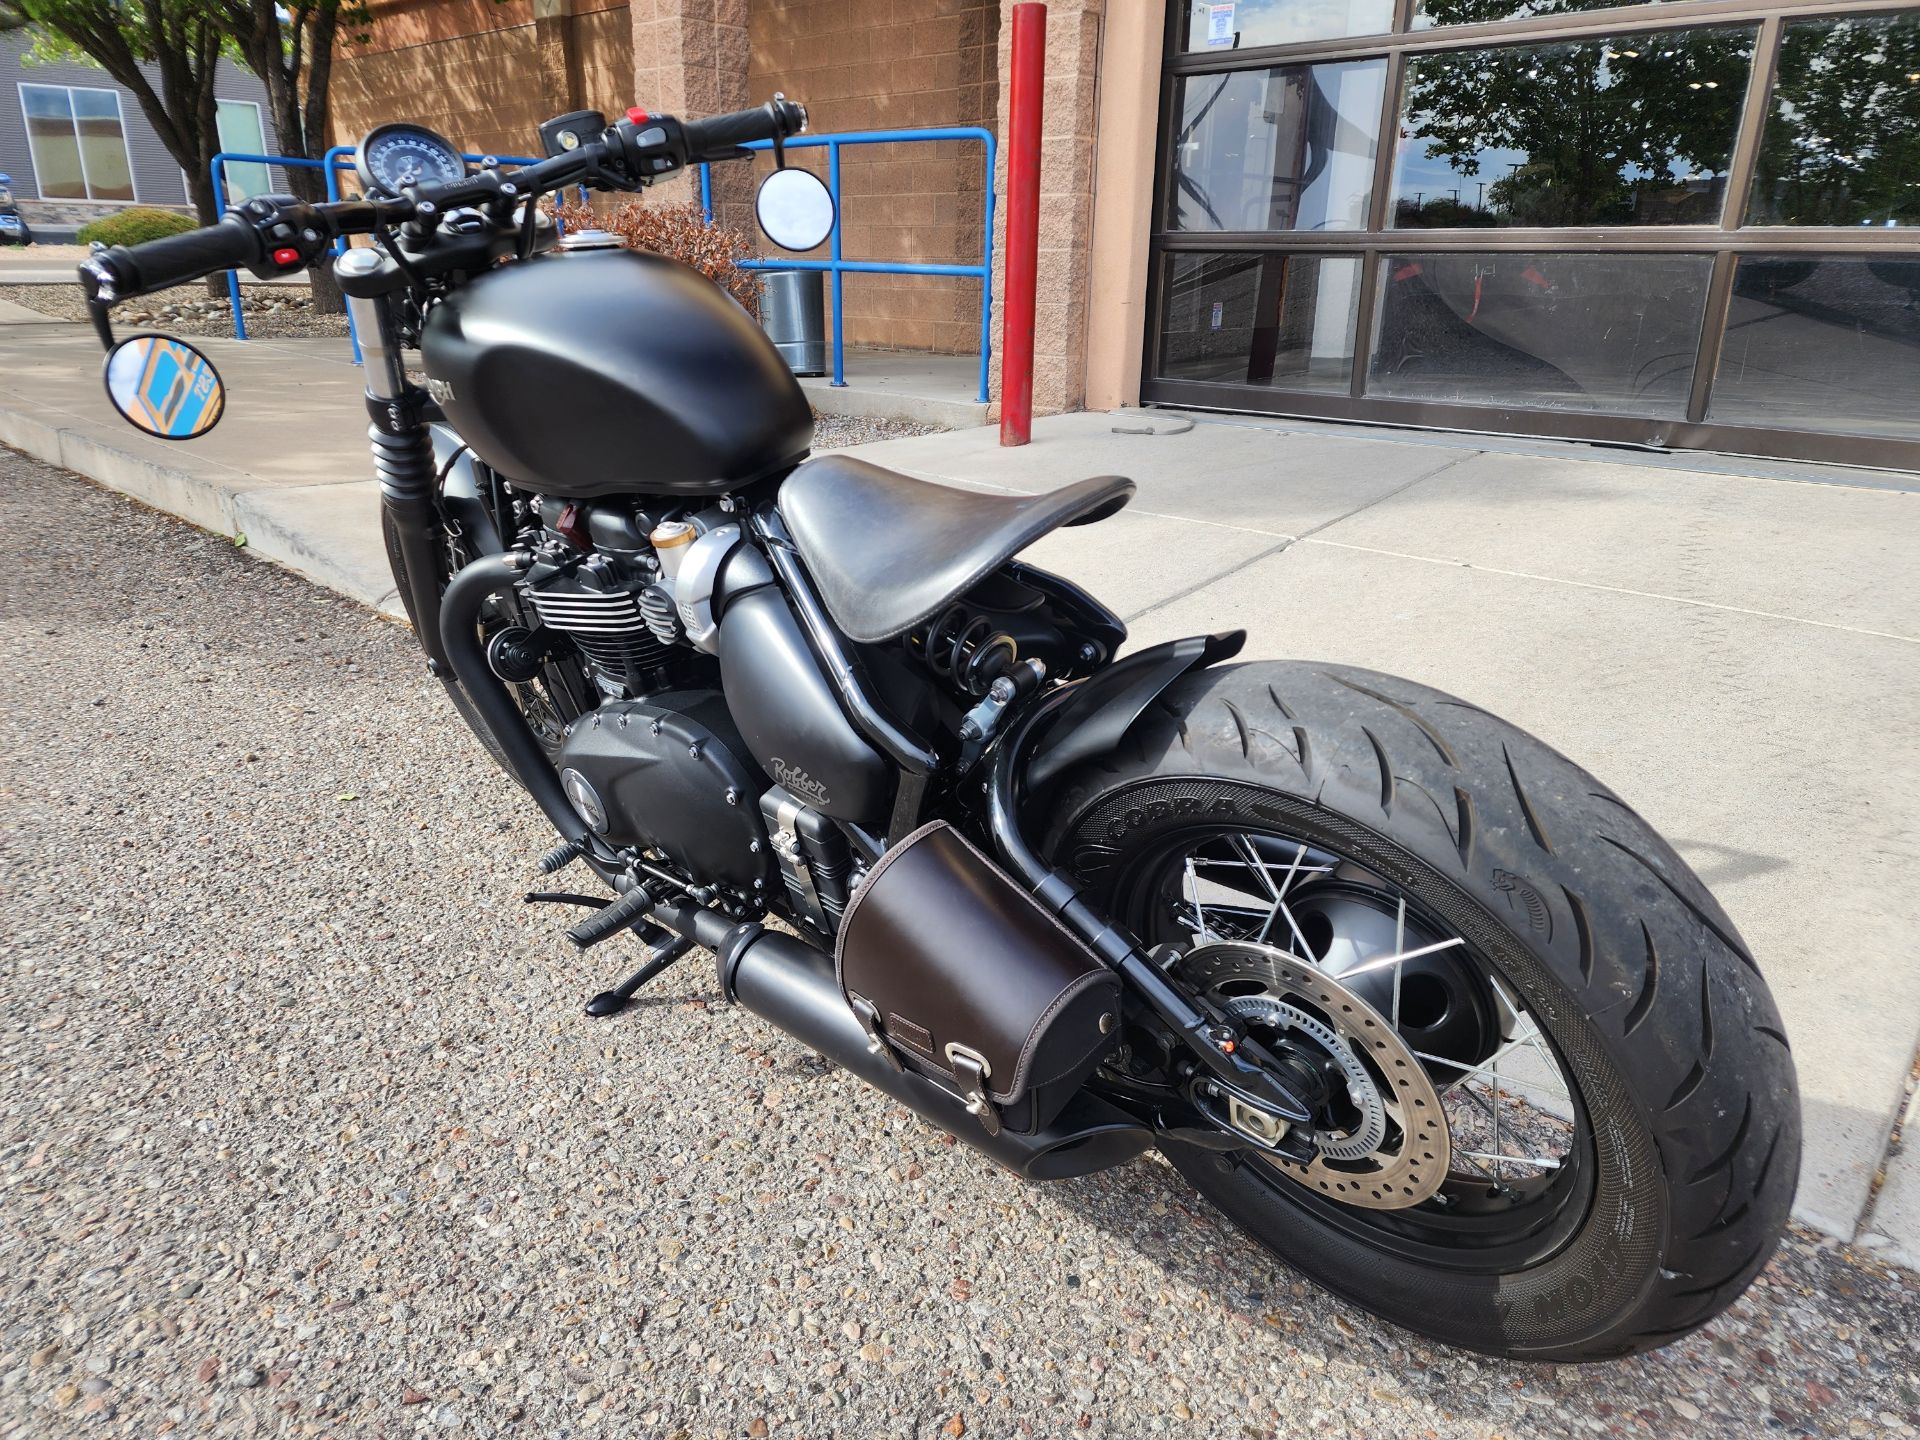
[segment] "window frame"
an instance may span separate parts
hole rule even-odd
[[[27,140],[36,198],[53,203],[63,203],[132,206],[141,204],[140,184],[128,133],[123,95],[118,87],[79,85],[57,82],[27,81],[16,81],[17,97]],[[83,186],[89,192],[83,197],[49,196],[45,191],[41,161],[34,140],[31,118],[26,106],[26,93],[29,89],[66,91],[68,95],[69,120],[73,127]],[[112,95],[114,102],[122,149],[127,161],[127,170],[132,197],[128,199],[97,198],[92,194],[93,183],[88,173],[84,146],[79,143],[78,117],[72,102],[72,93],[77,91]]]
[[[1701,448],[1920,469],[1920,441],[1713,423],[1706,419],[1731,299],[1735,261],[1745,253],[1868,256],[1920,250],[1920,227],[1754,225],[1744,222],[1786,26],[1792,21],[1920,12],[1917,0],[1674,0],[1471,24],[1411,29],[1413,0],[1397,0],[1391,32],[1228,51],[1183,51],[1178,47],[1185,6],[1168,3],[1150,220],[1147,309],[1141,392],[1147,403],[1593,440],[1668,448]],[[1388,223],[1407,58],[1424,53],[1735,26],[1756,26],[1752,65],[1741,105],[1718,220],[1711,224],[1623,227],[1395,229]],[[1701,339],[1685,419],[1385,399],[1367,394],[1382,256],[1405,250],[1470,252],[1711,253]],[[1384,57],[1387,69],[1377,133],[1371,208],[1366,229],[1348,231],[1188,232],[1168,229],[1177,82],[1191,75]],[[1248,250],[1358,255],[1364,264],[1347,395],[1160,379],[1164,256],[1185,250]]]

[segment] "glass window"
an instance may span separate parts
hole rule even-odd
[[[1394,0],[1240,0],[1236,3],[1223,3],[1219,0],[1185,0],[1186,18],[1181,49],[1188,51],[1221,51],[1381,33],[1392,29]]]
[[[1440,52],[1409,58],[1391,223],[1401,228],[1598,226],[1718,223],[1756,32],[1750,27],[1636,35],[1617,39]]]
[[[1164,256],[1160,373],[1161,378],[1343,393],[1349,391],[1360,278],[1358,258],[1250,253],[1174,253]]]
[[[1177,129],[1173,139],[1169,229],[1194,231],[1236,231],[1362,229],[1367,224],[1385,72],[1383,59],[1348,63],[1295,66],[1181,78],[1176,97]]]
[[[1908,225],[1920,222],[1920,16],[1898,15],[1792,22],[1785,27],[1769,119],[1764,132],[1747,213],[1747,223],[1766,225]]]
[[[1418,30],[1441,26],[1485,23],[1611,8],[1633,0],[1416,0],[1411,27]]]
[[[135,193],[117,93],[111,90],[81,87],[21,85],[21,93],[38,190],[44,198],[132,201]]]
[[[1725,337],[1707,415],[1714,422],[1920,438],[1920,411],[1913,398],[1920,393],[1920,261],[1909,257],[1747,256],[1738,257]]]
[[[68,92],[64,87],[22,85],[21,92],[37,188],[43,198],[88,199]]]
[[[1385,257],[1367,391],[1381,397],[1684,418],[1689,398],[1711,265],[1708,255],[1606,255],[1567,253],[1411,253]]]
[[[266,154],[267,150],[260,106],[256,102],[217,100],[217,130],[220,149],[225,152],[248,154]],[[229,163],[224,168],[228,204],[238,204],[253,196],[272,193],[268,166],[248,163]]]

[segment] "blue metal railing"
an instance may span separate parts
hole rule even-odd
[[[863,131],[797,136],[783,142],[786,149],[825,147],[828,151],[828,186],[834,202],[834,222],[828,243],[830,259],[819,260],[764,257],[740,261],[742,268],[765,270],[815,270],[829,273],[833,317],[832,386],[844,387],[843,275],[851,273],[971,277],[982,283],[978,401],[989,402],[995,165],[996,141],[992,131],[976,127],[942,127],[916,129]],[[980,265],[845,260],[842,237],[841,148],[847,146],[940,141],[981,141],[984,146],[984,220]],[[708,223],[713,219],[710,165],[702,164],[700,177],[701,203]],[[757,140],[744,148],[759,150],[771,149],[771,142]]]
[[[826,148],[828,152],[828,186],[834,202],[834,223],[829,239],[829,260],[765,257],[742,260],[742,268],[765,270],[812,270],[828,272],[833,316],[832,386],[845,388],[843,275],[848,274],[891,274],[975,278],[981,281],[978,399],[982,404],[990,400],[992,261],[996,141],[992,131],[977,127],[935,127],[918,129],[864,131],[796,136],[784,142],[787,148]],[[978,265],[850,260],[844,257],[840,150],[845,146],[936,142],[979,141],[984,151],[982,258]],[[231,163],[323,170],[328,200],[340,200],[339,172],[353,168],[354,147],[335,146],[320,159],[221,151],[210,163],[217,209],[226,210],[225,167]],[[247,340],[238,271],[227,272],[236,339]],[[700,166],[701,203],[706,220],[712,221],[711,166]],[[462,157],[472,163],[534,164],[531,157],[467,154]],[[348,325],[354,363],[361,363],[362,353],[350,312]],[[770,150],[771,142],[757,141],[744,148]],[[333,244],[336,255],[348,248],[342,237]]]

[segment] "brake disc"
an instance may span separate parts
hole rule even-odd
[[[1350,990],[1283,950],[1253,942],[1231,941],[1197,946],[1173,966],[1172,976],[1236,1019],[1324,1051],[1348,1080],[1348,1093],[1361,1115],[1360,1124],[1343,1134],[1316,1136],[1317,1158],[1304,1165],[1261,1151],[1261,1158],[1291,1178],[1345,1204],[1374,1209],[1401,1209],[1421,1203],[1437,1191],[1449,1172],[1450,1146],[1448,1120],[1430,1075],[1387,1020]]]

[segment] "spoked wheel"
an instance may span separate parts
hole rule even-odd
[[[1317,1139],[1318,1159],[1304,1166],[1261,1154],[1286,1182],[1318,1193],[1328,1219],[1445,1268],[1495,1269],[1542,1256],[1563,1238],[1591,1191],[1593,1139],[1560,1059],[1536,1020],[1491,963],[1391,883],[1351,858],[1293,837],[1261,831],[1200,829],[1141,859],[1138,875],[1120,888],[1135,899],[1128,923],[1143,938],[1181,950],[1170,973],[1257,1038],[1303,1045],[1327,1075],[1332,1102]]]
[[[1228,1124],[1254,1143],[1224,1151],[1168,1141],[1172,1163],[1253,1237],[1357,1304],[1447,1342],[1501,1355],[1582,1361],[1653,1347],[1704,1323],[1737,1297],[1773,1252],[1798,1171],[1799,1115],[1792,1065],[1772,1000],[1731,923],[1683,862],[1631,809],[1564,757],[1487,713],[1409,682],[1346,668],[1275,662],[1190,675],[1136,724],[1120,754],[1069,775],[1050,798],[1049,850],[1104,908],[1156,949],[1172,979],[1250,1037],[1307,1057],[1326,1081],[1311,1162],[1292,1162],[1259,1145],[1267,1116],[1229,1106]],[[1148,1016],[1134,1016],[1115,1070],[1141,1086],[1171,1082]]]

